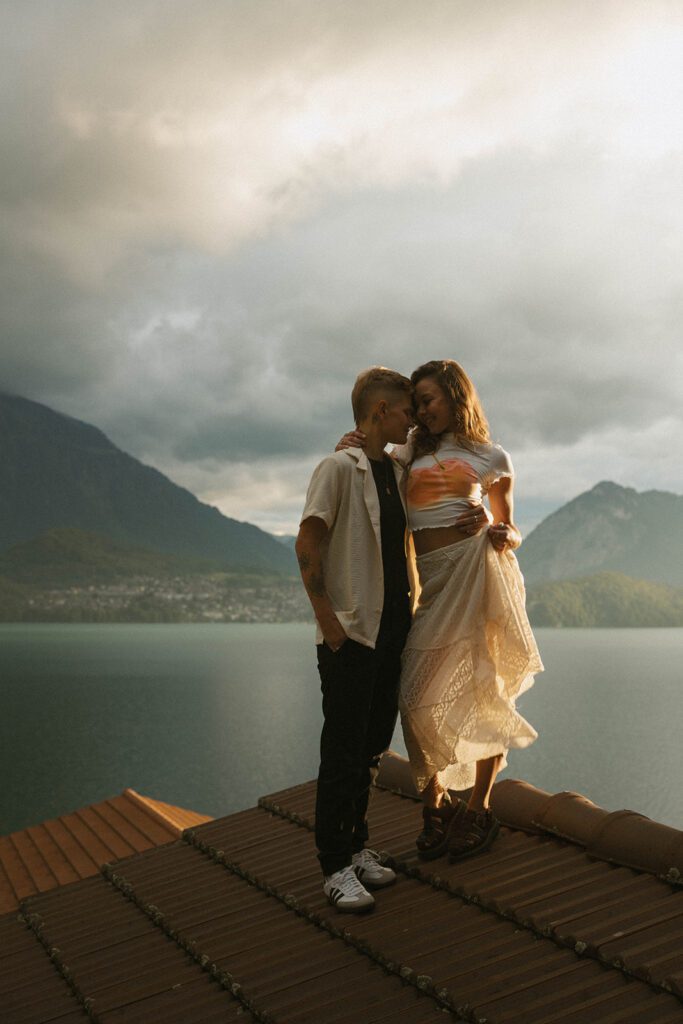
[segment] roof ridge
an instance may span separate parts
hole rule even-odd
[[[510,827],[534,834],[549,834],[581,846],[589,856],[611,863],[647,872],[674,886],[683,886],[683,831],[655,821],[640,812],[623,809],[609,812],[581,794],[569,791],[552,794],[523,780],[507,778],[494,784],[491,796],[491,806],[501,822]],[[404,797],[419,799],[407,759],[389,750],[382,759],[375,785]]]
[[[176,836],[180,836],[183,830],[178,825],[173,818],[162,810],[158,802],[151,798],[138,793],[138,792],[130,787],[126,787],[122,792],[122,796],[128,799],[139,807],[164,826],[171,829]]]

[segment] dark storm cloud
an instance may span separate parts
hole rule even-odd
[[[180,360],[173,374],[179,399],[191,413],[192,431],[173,449],[177,458],[298,452],[319,451],[318,423],[342,427],[349,419],[348,395],[356,370],[372,362],[386,362],[406,372],[426,358],[456,357],[473,373],[493,419],[507,438],[571,443],[594,430],[617,425],[642,426],[675,408],[676,320],[675,271],[657,245],[660,225],[652,218],[652,243],[621,250],[621,237],[631,226],[619,224],[596,238],[590,224],[602,207],[604,195],[589,191],[591,153],[571,154],[567,159],[582,164],[582,174],[570,175],[567,165],[558,168],[545,195],[520,171],[518,180],[527,182],[507,195],[506,212],[491,210],[486,238],[477,238],[477,225],[486,222],[486,198],[499,193],[512,161],[502,154],[495,169],[477,167],[475,177],[441,192],[408,190],[388,197],[371,193],[333,206],[277,239],[251,245],[230,261],[196,269],[198,294],[187,296],[191,305],[209,299],[213,317],[184,334],[160,324],[156,353],[149,366]],[[554,190],[559,188],[573,219],[570,237],[563,225],[568,209],[554,207]],[[519,230],[535,217],[539,230]],[[419,246],[420,230],[429,242]]]
[[[490,3],[176,3],[15,5],[4,8],[0,103],[3,119],[0,267],[3,292],[0,378],[2,385],[100,425],[117,443],[238,516],[291,529],[311,465],[350,424],[349,390],[359,369],[377,362],[408,372],[427,358],[454,357],[476,381],[497,437],[512,450],[527,494],[546,501],[550,466],[555,502],[606,475],[643,486],[655,484],[650,449],[677,431],[681,242],[679,127],[681,19],[671,5]],[[667,468],[663,486],[680,487],[680,478]]]

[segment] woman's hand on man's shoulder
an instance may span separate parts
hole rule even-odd
[[[341,451],[351,447],[355,447],[364,448],[366,443],[366,436],[364,432],[357,429],[355,429],[344,434],[335,447],[335,451]]]

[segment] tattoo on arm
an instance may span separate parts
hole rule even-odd
[[[326,597],[324,571],[317,545],[301,545],[297,553],[298,563],[305,588],[311,601]]]
[[[308,585],[309,592],[315,596],[321,597],[325,596],[325,587],[323,570],[321,566],[320,572],[317,574],[312,572],[309,578]]]

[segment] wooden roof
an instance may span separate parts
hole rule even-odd
[[[104,867],[96,876],[22,900],[20,912],[0,917],[0,1003],[3,1023],[96,1020],[101,1022],[202,1024],[249,1019],[284,1024],[436,1024],[445,1020],[498,1024],[683,1024],[683,893],[679,862],[666,865],[669,852],[683,851],[682,834],[670,829],[647,870],[616,862],[618,840],[623,842],[627,862],[640,850],[633,836],[649,819],[610,814],[578,797],[560,799],[513,780],[494,787],[497,813],[506,824],[489,852],[459,863],[419,861],[413,852],[421,806],[401,792],[399,773],[383,772],[386,788],[373,792],[370,813],[372,844],[385,851],[399,873],[398,884],[378,894],[375,912],[361,917],[337,914],[324,899],[312,835],[315,784],[309,783],[263,798],[257,807],[187,829],[181,838]],[[558,835],[559,808],[584,839]]]
[[[16,909],[23,898],[98,874],[102,865],[177,839],[185,828],[211,820],[208,816],[185,810],[139,794],[128,787],[122,794],[37,825],[0,837],[0,914]]]

